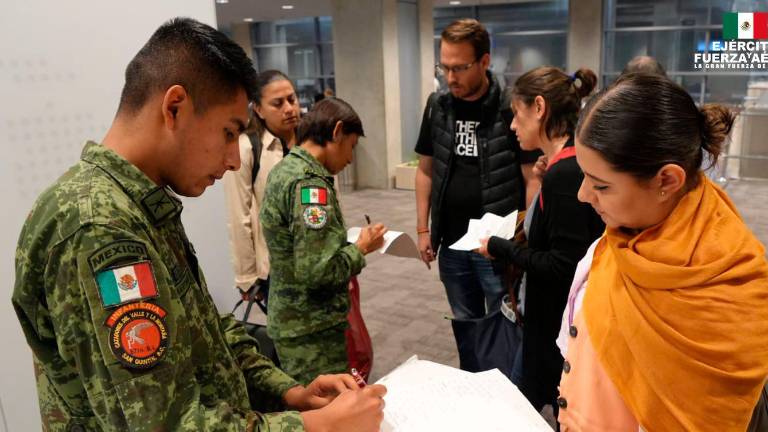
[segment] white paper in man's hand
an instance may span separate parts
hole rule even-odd
[[[514,236],[517,219],[517,210],[504,217],[489,213],[484,214],[481,219],[470,219],[468,227],[467,233],[449,247],[450,249],[462,251],[471,251],[480,248],[480,240],[493,236],[510,239]]]
[[[407,233],[395,231],[387,231],[384,235],[384,245],[379,249],[380,253],[401,257],[420,259],[420,254],[418,248],[413,240]],[[353,227],[348,229],[347,234],[347,241],[350,243],[355,243],[359,237],[362,228],[358,227]]]

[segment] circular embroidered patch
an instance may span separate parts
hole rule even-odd
[[[138,302],[124,305],[113,312],[105,321],[105,325],[109,327],[109,344],[114,355],[125,367],[136,369],[147,369],[152,367],[162,359],[167,351],[168,331],[164,319],[167,313],[162,307],[149,303]]]
[[[327,212],[323,207],[319,206],[308,206],[303,213],[303,218],[306,226],[312,229],[319,229],[323,228],[326,224],[328,219]]]

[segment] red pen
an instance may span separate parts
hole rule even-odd
[[[351,368],[350,373],[353,377],[360,388],[366,387],[366,383],[364,379],[359,373],[356,368]]]

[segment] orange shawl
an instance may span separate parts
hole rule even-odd
[[[583,307],[588,330],[598,358],[639,423],[647,431],[745,431],[768,371],[768,270],[763,247],[744,224],[732,203],[722,191],[702,175],[699,186],[685,195],[666,220],[633,236],[609,228],[595,252]]]

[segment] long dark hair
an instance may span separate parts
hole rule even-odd
[[[573,136],[582,99],[590,94],[595,87],[598,78],[591,69],[581,68],[571,76],[558,68],[552,67],[540,67],[527,72],[519,77],[511,89],[512,100],[519,100],[527,106],[531,105],[537,96],[542,96],[546,102],[546,110],[543,123],[545,134],[550,139],[566,135]]]
[[[731,110],[719,104],[708,104],[699,109],[689,94],[680,86],[664,77],[654,74],[627,74],[594,96],[582,110],[576,129],[576,136],[581,144],[596,151],[618,171],[630,174],[640,180],[651,179],[665,164],[677,164],[686,171],[688,189],[697,186],[704,152],[710,153],[711,166],[715,164],[733,124],[735,116]]]

